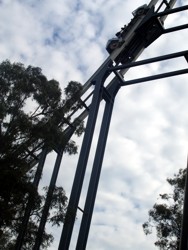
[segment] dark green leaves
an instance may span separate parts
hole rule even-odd
[[[49,80],[43,74],[41,68],[29,66],[26,68],[22,63],[11,63],[7,60],[0,64],[0,173],[0,248],[9,250],[14,248],[15,241],[28,199],[32,200],[32,214],[24,242],[23,249],[32,249],[37,230],[37,224],[40,219],[45,198],[37,192],[37,188],[33,184],[33,180],[35,172],[35,168],[31,167],[31,162],[37,155],[43,144],[47,145],[49,149],[56,149],[62,146],[68,154],[75,154],[77,150],[76,142],[66,139],[63,132],[66,127],[72,123],[76,135],[80,136],[83,131],[83,122],[78,121],[74,122],[71,117],[72,112],[80,107],[80,95],[82,88],[81,84],[77,82],[69,82],[68,86],[64,89],[65,98],[62,100],[62,93],[59,84],[56,80]],[[64,220],[67,199],[64,191],[62,187],[55,188],[53,199],[51,203],[51,211],[47,221],[53,225],[60,225]],[[45,248],[53,241],[53,236],[45,232],[42,247]]]
[[[158,240],[154,243],[159,249],[164,250],[170,249],[171,250],[178,250],[181,230],[181,223],[183,207],[184,193],[185,179],[186,173],[186,169],[180,169],[178,174],[174,175],[174,178],[167,178],[167,182],[172,186],[173,192],[172,194],[160,194],[161,202],[154,204],[153,208],[149,212],[149,220],[143,224],[143,229],[146,235],[152,233],[152,228],[155,228]]]

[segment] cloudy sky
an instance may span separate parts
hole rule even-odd
[[[185,168],[188,148],[188,118],[187,114],[188,76],[184,75],[176,77],[124,87],[120,90],[116,98],[103,164],[99,187],[87,246],[88,250],[132,250],[154,250],[155,236],[145,236],[142,229],[142,225],[148,218],[148,211],[157,200],[158,194],[170,191],[165,178],[170,177],[181,168]],[[103,62],[108,55],[105,49],[106,41],[132,19],[132,11],[141,5],[149,3],[142,0],[115,0],[95,0],[91,1],[85,0],[42,0],[0,0],[0,61],[8,59],[12,62],[21,62],[27,65],[39,66],[48,78],[53,78],[59,81],[63,89],[69,81],[75,80],[84,84]],[[187,43],[188,37],[187,31],[183,30],[172,34],[164,35],[144,51],[140,59],[149,58],[188,49]],[[142,76],[151,75],[187,67],[186,61],[182,59],[148,65],[131,70],[126,77],[132,79]],[[72,157],[64,156],[57,184],[63,186],[69,196],[78,157],[78,155]],[[97,140],[95,136],[92,148],[82,194],[79,206],[84,208],[84,198],[86,193],[91,166]],[[178,24],[186,24],[188,16],[186,11],[167,19],[165,26],[172,27]],[[43,182],[48,183],[53,163],[53,155],[48,157]],[[78,213],[70,250],[75,248],[76,238],[81,219],[81,212]],[[55,237],[55,242],[48,250],[57,250],[61,229],[49,228]],[[188,0],[178,0],[176,6],[188,5]],[[100,126],[100,114],[96,129],[96,136]],[[82,138],[78,138],[77,143],[81,145]],[[100,111],[101,115],[104,105],[102,102]]]

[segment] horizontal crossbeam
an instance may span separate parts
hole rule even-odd
[[[124,81],[122,82],[121,86],[125,86],[139,83],[155,80],[165,78],[179,75],[186,74],[188,73],[188,69],[183,69],[181,70],[173,71],[165,73],[155,75],[151,76],[145,77],[140,78],[128,81]]]
[[[151,59],[146,59],[138,61],[125,64],[118,66],[109,67],[108,70],[110,71],[114,71],[112,72],[123,69],[130,68],[143,65],[157,62],[170,59],[176,58],[184,56],[184,57],[188,55],[188,50],[186,50],[184,51],[178,52],[157,57],[149,58]]]

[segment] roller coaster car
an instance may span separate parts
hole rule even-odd
[[[149,9],[147,5],[148,4],[145,4],[139,7],[135,10],[132,12],[132,13],[134,17],[139,16],[145,14],[148,10]]]
[[[109,39],[106,45],[106,50],[107,50],[110,55],[116,48],[121,47],[121,46],[123,43],[123,35],[126,31],[127,30],[129,25],[127,26],[125,25],[120,31],[116,33],[116,37],[114,37],[111,39]],[[144,14],[148,11],[148,7],[146,3],[145,5],[143,5],[139,7],[134,11],[132,13],[134,17],[133,19],[139,16]]]
[[[114,37],[114,38],[108,40],[107,44],[106,45],[106,49],[110,55],[116,48],[117,48],[121,46],[121,44],[119,40],[121,39],[117,38]]]
[[[123,27],[120,32],[116,33],[117,38],[113,38],[108,41],[107,44],[106,49],[110,55],[114,52],[113,51],[120,47],[125,43],[126,39],[127,32],[129,32],[135,23],[142,14],[143,18],[138,27],[134,30],[133,31],[133,35],[130,41],[126,43],[126,44],[122,50],[116,57],[114,60],[117,64],[121,63],[122,64],[128,63],[134,60],[142,49],[147,47],[160,36],[164,31],[163,24],[158,17],[154,15],[154,7],[150,8],[149,9],[147,5],[143,5],[135,10],[133,13],[134,18],[131,21],[128,25]]]

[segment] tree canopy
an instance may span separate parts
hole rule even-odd
[[[48,80],[43,74],[40,68],[31,66],[25,67],[20,63],[12,63],[8,60],[0,63],[0,169],[1,173],[0,178],[0,245],[5,249],[12,249],[18,230],[28,198],[33,197],[34,204],[31,219],[28,226],[28,230],[25,242],[24,249],[31,249],[36,231],[37,224],[40,218],[45,196],[40,195],[33,183],[34,176],[36,168],[30,164],[37,156],[44,144],[51,149],[55,147],[63,146],[68,154],[75,154],[78,150],[75,142],[71,140],[67,141],[63,132],[65,128],[71,122],[71,114],[73,110],[80,106],[79,98],[82,87],[80,83],[71,81],[64,90],[64,99],[58,82],[55,80]],[[54,225],[59,225],[63,220],[65,212],[67,198],[62,187],[56,187],[52,203],[56,215],[49,215],[49,221]],[[73,120],[73,125],[75,129],[75,134],[81,135],[83,131],[83,122],[74,124]],[[45,233],[44,236],[43,249],[52,241],[52,235]]]
[[[184,195],[184,191],[186,175],[186,169],[180,169],[177,175],[176,173],[173,178],[168,178],[167,181],[172,187],[172,194],[160,194],[160,202],[154,204],[153,208],[149,212],[149,217],[148,221],[143,224],[143,228],[146,235],[152,233],[152,229],[154,228],[156,232],[157,240],[154,244],[161,250],[177,250],[179,249],[181,230],[181,224],[183,211]]]

